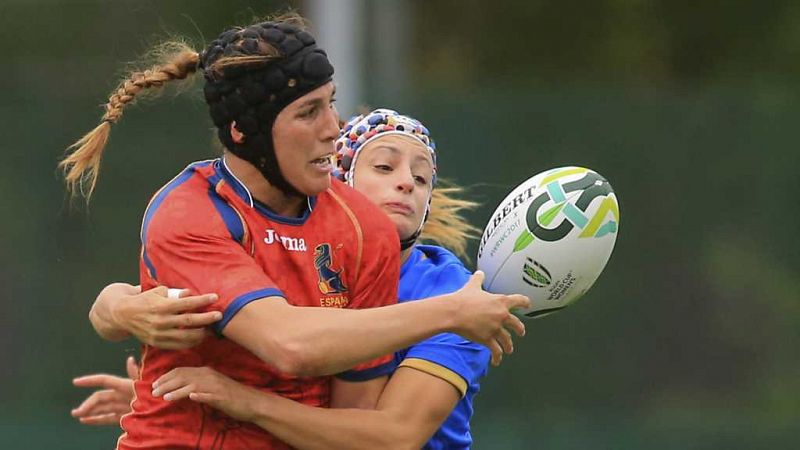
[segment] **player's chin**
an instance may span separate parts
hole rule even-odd
[[[398,235],[402,241],[409,238],[417,231],[418,224],[414,224],[409,220],[402,220],[406,218],[389,215],[390,219],[394,222],[397,228]]]
[[[329,172],[328,173],[317,171],[310,171],[303,180],[303,187],[298,187],[304,195],[311,196],[318,195],[330,187],[331,183],[331,176]]]

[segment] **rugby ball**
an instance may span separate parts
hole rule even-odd
[[[490,292],[506,294],[524,294],[531,299],[531,308],[515,313],[528,318],[538,317],[560,310],[584,295],[597,279],[607,263],[614,247],[619,227],[620,216],[617,198],[609,182],[603,177],[590,169],[578,167],[563,167],[546,171],[536,175],[519,185],[499,204],[486,226],[480,242],[477,259],[477,268],[485,272],[484,289]]]

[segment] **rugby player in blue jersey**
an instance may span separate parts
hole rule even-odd
[[[154,387],[154,394],[173,401],[189,398],[212,406],[239,420],[253,422],[294,447],[303,449],[354,448],[392,448],[467,449],[472,441],[469,429],[473,398],[479,389],[479,379],[486,374],[491,355],[487,348],[449,332],[430,338],[394,355],[398,367],[381,394],[375,409],[337,409],[315,408],[243,385],[209,368],[178,368],[163,376]],[[390,110],[380,109],[352,119],[343,129],[337,144],[340,177],[375,203],[390,217],[402,239],[402,263],[399,290],[400,303],[457,291],[467,283],[471,274],[453,253],[440,246],[414,244],[418,238],[433,240],[463,253],[468,237],[476,230],[460,217],[459,211],[473,204],[451,197],[457,188],[432,189],[436,181],[436,160],[435,147],[426,128],[416,120]],[[107,391],[102,400],[97,392],[73,413],[87,423],[103,423],[125,411],[126,387],[130,380],[105,376]],[[101,379],[97,375],[78,379],[78,384],[85,386],[97,385]]]

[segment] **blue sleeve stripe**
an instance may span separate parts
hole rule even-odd
[[[142,258],[144,263],[148,270],[150,275],[153,280],[157,280],[157,277],[155,268],[146,251],[146,249],[144,249],[144,245],[143,243]]]
[[[350,370],[337,374],[336,377],[345,381],[354,382],[360,382],[369,380],[393,373],[396,368],[396,362],[392,359],[391,361],[372,368],[361,370]]]
[[[231,206],[218,196],[214,186],[210,186],[209,189],[208,194],[213,204],[221,217],[233,239],[241,244],[244,237],[244,225],[240,217]]]
[[[221,335],[224,328],[237,313],[246,305],[253,301],[261,298],[274,296],[285,297],[282,291],[276,288],[266,288],[244,294],[234,299],[224,311],[222,319],[213,326],[218,335]]]
[[[157,280],[155,267],[147,254],[146,247],[146,235],[149,224],[158,208],[163,202],[169,193],[193,176],[195,168],[204,165],[211,164],[206,161],[204,162],[194,163],[190,165],[159,190],[152,199],[145,212],[140,233],[140,239],[142,243],[142,258],[152,278]]]

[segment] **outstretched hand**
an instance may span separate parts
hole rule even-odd
[[[521,320],[510,312],[513,308],[530,308],[530,301],[526,296],[515,294],[510,295],[492,294],[481,289],[485,276],[482,271],[476,271],[470,278],[466,285],[454,293],[453,297],[458,306],[455,321],[455,332],[470,340],[485,345],[491,350],[492,356],[491,363],[496,366],[502,361],[503,355],[513,353],[513,342],[511,332],[523,337],[525,333],[525,327]]]
[[[94,374],[78,377],[72,380],[74,385],[80,387],[99,387],[104,389],[95,391],[78,406],[71,411],[71,415],[86,425],[118,425],[121,417],[131,411],[131,402],[134,396],[133,382],[139,377],[139,368],[134,358],[130,355],[126,361],[126,370],[128,378],[105,374]]]

